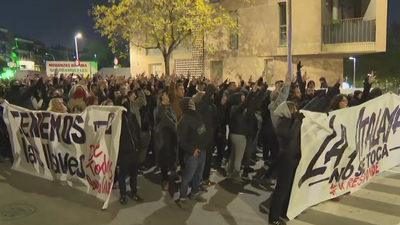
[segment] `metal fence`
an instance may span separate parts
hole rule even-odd
[[[326,44],[354,43],[369,42],[375,42],[376,36],[376,20],[363,20],[363,18],[358,18],[354,19],[348,19],[342,20],[335,22],[324,23],[322,26],[323,38],[323,43]]]

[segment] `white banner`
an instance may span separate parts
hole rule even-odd
[[[330,199],[359,190],[364,185],[374,176],[400,164],[400,97],[393,94],[387,94],[359,106],[336,111],[326,114],[303,111],[305,116],[301,129],[301,151],[302,157],[296,172],[291,194],[287,217],[291,220],[309,207]]]
[[[89,75],[91,76],[97,73],[98,71],[98,67],[96,62],[80,62],[80,66],[76,66],[74,61],[47,61],[46,64],[46,72],[49,76],[53,74],[57,71],[59,75],[60,74],[62,73],[67,74],[72,74],[70,73],[78,74],[82,74],[85,76]]]
[[[4,104],[4,119],[7,125],[13,150],[14,160],[13,169],[19,171],[52,180],[64,181],[70,186],[79,189],[104,201],[103,209],[107,208],[109,199],[112,189],[119,148],[121,129],[122,107],[89,106],[82,114],[60,114],[47,111],[32,111],[9,104]]]

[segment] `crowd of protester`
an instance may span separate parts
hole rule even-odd
[[[327,112],[361,104],[382,94],[381,90],[377,88],[370,90],[376,76],[369,76],[365,79],[363,92],[357,91],[350,95],[340,95],[340,77],[337,83],[329,87],[324,77],[319,80],[321,84],[319,88],[314,81],[308,80],[306,72],[302,73],[301,61],[297,67],[297,75],[292,83],[287,74],[285,80],[277,81],[271,91],[262,77],[254,82],[250,79],[247,83],[241,79],[238,83],[228,81],[218,84],[207,79],[188,76],[175,76],[139,75],[134,78],[121,76],[102,77],[96,75],[90,78],[72,74],[56,74],[50,77],[30,77],[1,82],[0,97],[12,104],[32,110],[47,110],[57,113],[80,113],[87,107],[94,105],[111,106],[123,106],[126,110],[123,114],[119,153],[115,184],[120,189],[120,204],[127,204],[127,197],[139,202],[143,201],[137,192],[137,178],[140,171],[148,170],[143,165],[150,155],[156,169],[161,171],[160,185],[164,192],[168,190],[172,180],[181,180],[180,193],[177,205],[183,209],[188,207],[188,198],[200,202],[208,201],[200,194],[207,192],[207,187],[215,184],[210,178],[211,169],[227,168],[227,176],[232,182],[243,183],[242,174],[255,173],[254,164],[261,159],[264,163],[262,176],[254,177],[274,186],[276,179],[276,186],[271,201],[269,220],[270,224],[284,224],[280,217],[285,217],[295,172],[301,157],[300,148],[300,127],[304,116],[298,111],[302,109],[318,112]],[[13,158],[6,127],[1,119],[0,129],[1,157],[6,158]],[[125,181],[129,174],[131,191],[127,191]],[[262,153],[262,158],[257,157]]]

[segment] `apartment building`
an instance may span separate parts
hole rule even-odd
[[[11,44],[8,30],[4,28],[0,28],[0,60],[7,62],[11,62],[11,58],[12,44]]]
[[[209,0],[210,4],[221,4],[233,20],[237,22],[239,27],[239,32],[232,32],[226,29],[222,29],[204,38],[204,48],[201,44],[191,49],[183,49],[175,53],[172,57],[170,68],[174,68],[177,73],[185,73],[189,70],[196,75],[203,73],[209,78],[221,80],[228,78],[234,81],[239,73],[245,80],[251,75],[258,78],[264,71],[270,83],[284,78],[287,68],[287,48],[286,44],[288,13],[287,0]],[[345,58],[361,54],[368,54],[386,51],[388,0],[292,0],[292,47],[294,72],[296,63],[301,60],[305,66],[303,70],[308,72],[310,78],[316,82],[322,76],[332,83],[343,76],[343,63]],[[165,69],[161,53],[154,50],[137,49],[131,46],[131,70],[133,74],[143,71],[150,73],[160,73]],[[214,49],[213,54],[208,54],[205,49]]]

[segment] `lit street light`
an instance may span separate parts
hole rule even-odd
[[[54,55],[47,53],[45,53],[46,56],[50,56],[54,59],[52,60],[55,61],[55,59]]]
[[[356,80],[356,63],[357,59],[353,57],[350,57],[349,59],[354,61],[354,70],[353,79],[353,83],[354,89],[356,86],[356,82],[355,84]]]
[[[74,41],[75,40],[76,57],[76,60],[79,60],[78,44],[77,40],[78,38],[82,38],[82,34],[80,33],[78,33],[75,37]]]

